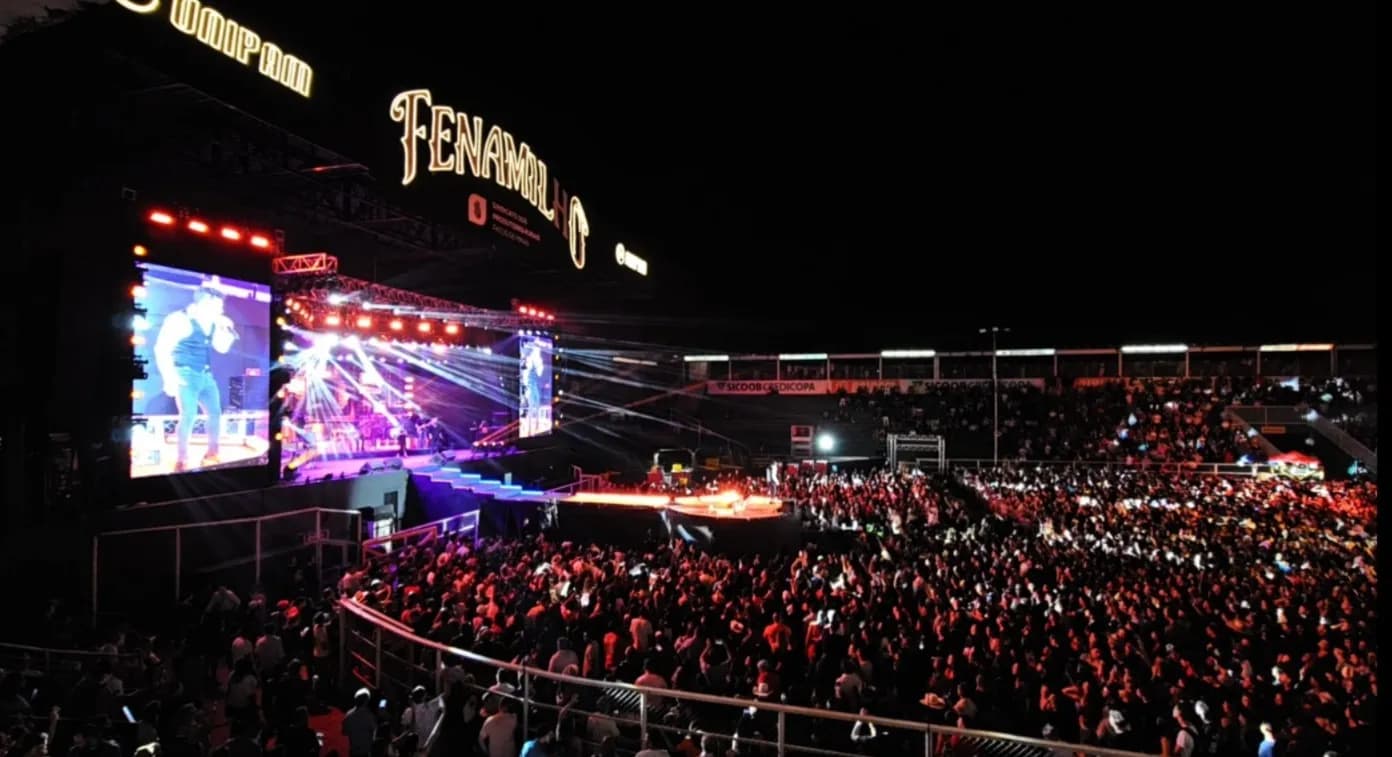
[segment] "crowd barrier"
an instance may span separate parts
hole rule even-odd
[[[438,539],[459,534],[469,534],[477,541],[479,512],[474,510],[447,517],[418,526],[398,531],[386,536],[370,539],[362,543],[362,550],[365,560],[384,560],[392,553],[403,548],[428,544]]]
[[[417,684],[439,693],[446,676],[446,665],[454,658],[471,677],[473,690],[483,696],[501,669],[517,675],[517,693],[511,697],[521,704],[519,718],[527,739],[552,725],[561,709],[578,718],[610,717],[631,737],[626,740],[632,747],[645,738],[678,740],[695,717],[701,722],[701,733],[724,741],[775,750],[778,755],[801,754],[829,757],[857,757],[865,753],[857,748],[836,748],[844,739],[833,734],[849,734],[857,723],[872,725],[877,733],[871,751],[933,757],[960,754],[1030,757],[1052,755],[1084,755],[1088,757],[1143,757],[1140,753],[1085,746],[921,722],[809,708],[569,676],[494,659],[418,637],[407,626],[350,600],[340,601],[339,681],[375,688],[382,696],[401,702]],[[609,702],[606,713],[560,703],[576,699]]]
[[[267,578],[284,579],[290,570],[314,567],[313,581],[332,583],[338,570],[360,562],[361,514],[355,510],[306,508],[263,516],[108,531],[93,536],[91,550],[91,605],[94,613],[113,610],[133,611],[152,604],[161,606],[180,601],[199,584],[223,584],[245,588],[264,583]]]

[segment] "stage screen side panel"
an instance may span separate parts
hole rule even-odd
[[[269,362],[271,290],[269,286],[183,269],[142,262],[139,266],[142,282],[133,293],[138,311],[132,324],[136,356],[146,361],[146,378],[132,382],[131,479],[191,472],[268,465],[270,441]]]
[[[553,358],[554,345],[551,339],[535,336],[522,336],[519,343],[519,438],[528,438],[547,434],[552,430]]]

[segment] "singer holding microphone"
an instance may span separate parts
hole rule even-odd
[[[165,317],[154,346],[155,363],[162,379],[164,392],[175,400],[179,415],[177,431],[177,453],[173,473],[188,471],[188,445],[201,405],[206,416],[207,449],[198,467],[217,465],[221,424],[221,391],[212,366],[212,353],[227,354],[239,336],[231,319],[224,314],[224,293],[215,287],[205,284],[195,290],[192,303],[182,310],[174,311]]]

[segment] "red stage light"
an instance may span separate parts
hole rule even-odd
[[[231,227],[223,227],[220,233],[223,238],[233,241],[241,240],[241,232]]]
[[[209,226],[206,223],[199,220],[190,220],[187,226],[189,230],[198,233],[205,233],[209,230]]]
[[[146,288],[140,284],[132,285],[131,292],[132,297],[138,299],[144,297],[147,292]]]
[[[396,331],[400,331],[404,328],[402,321],[398,319],[395,319],[390,322],[389,326],[391,330]]]
[[[370,328],[372,324],[372,319],[367,316],[359,316],[356,321],[357,328],[365,329]]]
[[[341,318],[335,314],[331,314],[325,317],[325,325],[332,327],[338,327],[341,323]]]
[[[445,326],[445,332],[450,335],[454,335],[458,333],[459,329],[458,324],[450,323]]]
[[[144,257],[148,255],[148,249],[142,245],[134,245],[133,252],[136,257]]]
[[[253,235],[250,240],[252,246],[261,249],[266,249],[270,248],[270,241],[267,237],[260,235]]]
[[[160,211],[154,211],[149,216],[149,220],[155,223],[163,225],[172,225],[174,222],[174,217],[167,213]]]
[[[548,314],[546,317],[548,321],[554,321],[555,319],[555,315],[553,314]]]
[[[431,330],[431,324],[426,321],[421,321],[418,325],[418,330],[422,333],[429,333]]]

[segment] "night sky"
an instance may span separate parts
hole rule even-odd
[[[650,326],[651,339],[710,349],[825,350],[977,346],[980,325],[1010,325],[1017,346],[1088,346],[1140,341],[1372,340],[1375,295],[1373,218],[1375,103],[1372,8],[1319,7],[1227,17],[1210,9],[1167,16],[1118,11],[1004,13],[976,18],[816,16],[803,5],[793,18],[753,18],[748,8],[675,7],[625,16],[588,12],[441,14],[422,4],[300,4],[224,3],[310,52],[320,72],[365,88],[411,81],[528,139],[607,227],[615,228],[652,262],[657,295],[644,303],[578,292],[564,308]],[[307,121],[336,121],[326,145],[365,160],[392,160],[391,126],[382,115],[320,112]]]

